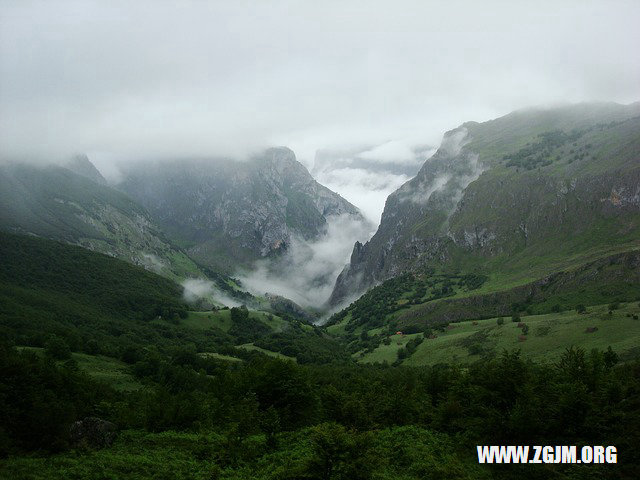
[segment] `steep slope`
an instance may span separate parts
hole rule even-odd
[[[80,154],[75,156],[63,165],[66,168],[101,185],[106,185],[107,183],[105,179],[96,167],[91,162],[87,156],[83,154]]]
[[[125,170],[124,179],[119,188],[138,201],[148,210],[170,238],[186,249],[189,255],[202,264],[230,272],[240,265],[248,266],[257,259],[277,256],[287,251],[294,237],[307,241],[317,239],[323,235],[329,218],[345,215],[358,222],[365,222],[359,211],[344,199],[316,182],[303,165],[297,161],[293,152],[286,148],[272,148],[260,155],[244,162],[224,160],[187,160],[134,165]]]
[[[612,104],[586,104],[547,109],[522,110],[486,123],[469,122],[446,134],[438,151],[424,165],[418,175],[388,197],[379,230],[368,243],[355,245],[350,262],[338,279],[330,302],[336,305],[378,283],[408,271],[420,271],[426,267],[444,271],[482,274],[490,277],[483,289],[493,290],[533,281],[549,273],[605,255],[638,247],[640,235],[640,103],[627,106]]]
[[[0,166],[0,229],[11,232],[30,234],[72,243],[140,265],[168,277],[175,279],[191,276],[203,276],[199,269],[187,255],[174,246],[163,236],[146,211],[124,194],[103,184],[104,179],[86,157],[76,157],[66,168],[55,166],[39,167],[23,164],[6,164]]]

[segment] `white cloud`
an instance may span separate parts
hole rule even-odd
[[[395,140],[387,142],[372,149],[358,154],[359,158],[382,162],[414,163],[415,154],[410,144],[406,141]]]
[[[403,160],[407,146],[390,139],[421,138],[424,143],[467,120],[486,120],[527,105],[564,101],[611,100],[627,103],[639,98],[640,59],[629,46],[639,44],[640,2],[632,1],[502,2],[457,1],[432,3],[415,0],[382,1],[274,2],[188,1],[179,3],[150,1],[0,1],[0,155],[54,155],[79,152],[106,152],[120,157],[193,155],[242,156],[270,145],[288,145],[306,165],[312,164],[316,149],[388,143],[364,155],[373,159]]]
[[[402,174],[394,174],[387,171],[377,172],[359,168],[344,167],[324,170],[316,173],[316,179],[321,183],[341,195],[361,210],[367,219],[375,225],[379,224],[387,196],[409,180],[409,176]]]
[[[191,278],[183,281],[181,284],[184,290],[183,295],[184,300],[192,304],[203,300],[222,304],[229,307],[233,307],[240,306],[240,302],[230,297],[219,290],[214,283],[208,280]]]

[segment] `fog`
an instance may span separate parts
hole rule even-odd
[[[208,280],[191,278],[183,281],[181,284],[183,288],[183,299],[190,304],[200,304],[201,307],[206,306],[210,309],[212,305],[219,304],[230,307],[236,307],[241,305],[241,303],[227,295],[217,288],[214,283]]]
[[[129,158],[139,156],[241,156],[271,145],[288,145],[310,169],[317,149],[370,144],[399,163],[407,159],[407,143],[436,143],[443,132],[467,120],[485,120],[528,105],[591,100],[634,101],[639,98],[640,60],[632,46],[640,44],[640,3],[636,1],[546,2],[462,1],[442,2],[400,1],[257,2],[81,1],[0,1],[0,155],[49,156],[79,152]]]
[[[284,296],[304,307],[322,308],[326,304],[338,275],[348,261],[355,242],[367,240],[372,234],[371,225],[356,221],[349,215],[327,217],[328,221],[326,234],[315,242],[309,242],[293,237],[287,254],[277,261],[265,260],[257,262],[254,269],[249,272],[238,272],[235,276],[240,279],[244,288],[257,295],[268,293]]]

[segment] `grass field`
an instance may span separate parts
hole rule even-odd
[[[120,391],[129,391],[136,390],[142,387],[142,386],[129,371],[128,365],[119,360],[101,355],[94,356],[81,353],[72,353],[72,358],[78,363],[78,368],[97,380],[105,383]],[[17,347],[21,350],[27,350],[32,351],[39,355],[44,354],[44,349],[35,347],[28,347]]]
[[[540,362],[555,362],[564,350],[572,346],[580,347],[588,351],[595,348],[605,351],[610,345],[623,361],[640,356],[640,321],[632,317],[640,315],[640,306],[637,301],[621,305],[610,314],[608,305],[589,307],[584,315],[571,311],[541,315],[522,316],[520,321],[530,327],[525,340],[519,340],[522,330],[510,317],[505,317],[503,325],[497,325],[497,318],[485,320],[458,322],[443,331],[436,331],[437,338],[424,340],[413,354],[402,363],[410,366],[431,365],[450,362],[463,363],[473,362],[484,355],[492,355],[505,350],[520,349],[523,357]],[[390,345],[382,344],[372,352],[361,356],[360,352],[353,356],[362,363],[386,362],[391,363],[397,359],[397,351],[411,339],[422,335],[392,335]],[[587,334],[587,329],[596,327],[596,331]]]
[[[206,358],[212,358],[218,360],[234,362],[242,362],[243,360],[239,358],[214,352],[202,352],[204,353],[199,353],[200,356]]]
[[[274,352],[254,345],[253,343],[249,343],[238,346],[238,348],[244,348],[242,349],[257,351],[263,353],[272,357],[284,360],[289,360],[297,362],[296,358],[285,355],[278,352]]]

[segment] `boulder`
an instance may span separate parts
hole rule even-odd
[[[116,438],[117,433],[117,429],[116,425],[108,421],[103,420],[97,417],[87,417],[82,420],[77,421],[72,424],[70,428],[70,439],[72,446],[76,447],[91,448],[101,448],[110,446]]]

